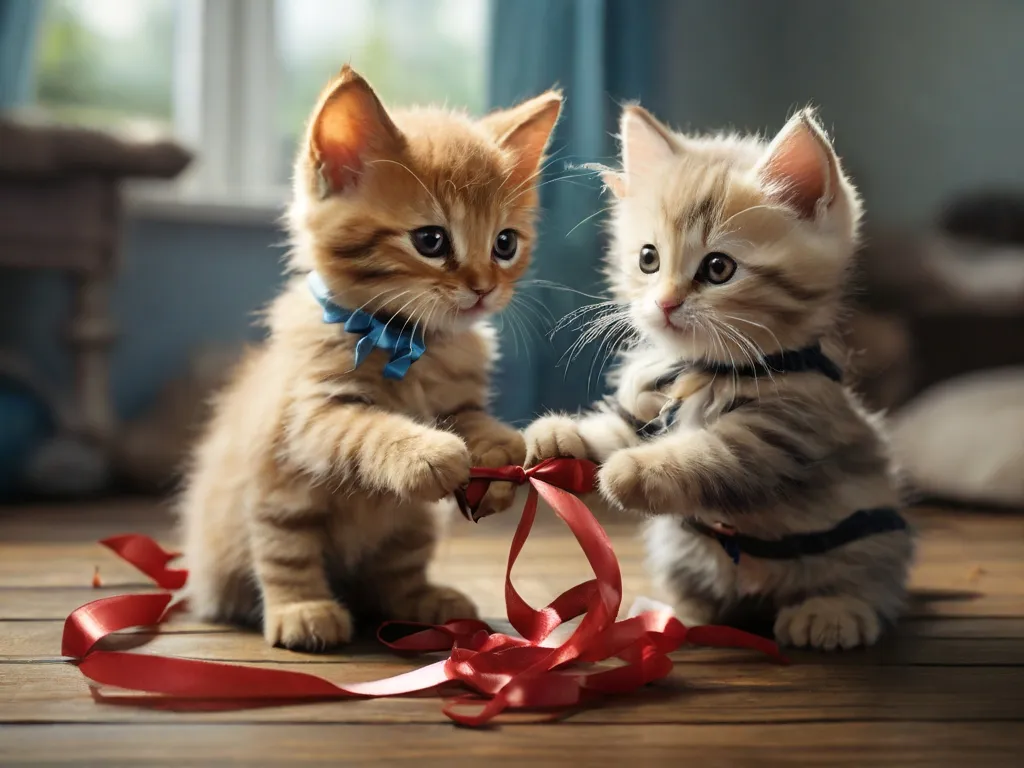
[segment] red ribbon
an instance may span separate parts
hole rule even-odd
[[[400,695],[431,689],[454,680],[473,693],[449,701],[444,708],[446,716],[463,725],[483,725],[507,708],[555,709],[578,705],[596,696],[627,692],[667,676],[673,667],[668,654],[685,643],[708,646],[755,649],[785,663],[774,642],[728,627],[710,626],[687,628],[667,612],[652,611],[616,622],[622,596],[621,573],[610,542],[602,527],[576,495],[593,490],[596,468],[591,462],[556,458],[530,468],[475,469],[463,500],[474,510],[492,480],[530,485],[529,495],[512,541],[506,572],[505,594],[508,619],[521,637],[497,633],[478,620],[457,620],[438,626],[388,622],[381,626],[377,636],[392,650],[407,652],[451,651],[447,659],[389,678],[342,687],[315,675],[276,669],[116,651],[94,650],[97,643],[109,634],[134,627],[158,625],[166,619],[173,596],[169,593],[131,594],[99,599],[74,610],[65,623],[61,653],[76,660],[83,674],[96,683],[147,693],[152,697],[125,697],[124,702],[186,708],[240,708],[283,702]],[[543,609],[534,609],[517,593],[510,575],[536,518],[538,496],[543,498],[574,533],[596,577],[566,590]],[[167,589],[183,587],[187,572],[166,567],[175,558],[145,536],[125,535],[101,542]],[[564,622],[582,616],[581,622],[564,643],[550,643],[550,634]],[[574,666],[572,662],[600,662],[615,658],[622,664],[593,668]]]

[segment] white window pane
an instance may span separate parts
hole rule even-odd
[[[107,126],[127,121],[145,121],[168,127],[172,124],[176,2],[172,0],[45,0],[46,4],[36,61],[36,99],[38,106],[57,119],[67,122]]]
[[[480,113],[485,108],[486,38],[487,0],[276,0],[276,31],[281,70],[278,91],[277,127],[279,160],[276,174],[279,182],[287,180],[302,128],[324,84],[347,62],[367,78],[387,104],[439,103],[466,108],[472,113]]]

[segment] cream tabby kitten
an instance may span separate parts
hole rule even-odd
[[[650,568],[673,596],[681,620],[697,624],[770,618],[780,643],[829,649],[875,643],[884,622],[894,620],[901,607],[912,549],[911,533],[897,511],[901,499],[892,479],[882,433],[841,380],[841,370],[819,346],[832,337],[857,239],[860,202],[826,136],[810,110],[795,115],[772,142],[737,136],[690,137],[673,133],[639,106],[626,107],[621,120],[622,170],[605,172],[605,182],[615,196],[607,271],[614,296],[640,340],[624,354],[614,378],[616,394],[579,418],[553,414],[536,422],[525,432],[529,463],[557,454],[601,461],[600,490],[614,506],[652,514],[646,533]]]
[[[525,454],[521,436],[486,413],[489,377],[496,349],[486,317],[506,306],[530,259],[538,198],[535,179],[562,103],[555,91],[478,120],[434,107],[387,112],[365,80],[347,67],[325,91],[314,112],[295,169],[294,200],[289,213],[295,276],[268,310],[269,340],[245,360],[220,398],[211,423],[197,450],[181,506],[191,605],[203,618],[260,622],[267,642],[297,649],[322,649],[351,639],[352,612],[429,623],[476,615],[471,600],[456,590],[432,584],[426,577],[441,515],[452,503],[437,504],[468,480],[471,465],[521,464]],[[498,483],[483,502],[498,510],[512,502],[512,486]]]

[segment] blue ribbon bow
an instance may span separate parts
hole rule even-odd
[[[417,328],[411,330],[406,327],[408,323],[395,318],[396,325],[401,324],[401,329],[390,328],[388,323],[360,309],[349,310],[339,306],[331,300],[329,288],[317,272],[313,271],[308,274],[308,284],[314,297],[323,309],[323,322],[330,324],[344,324],[344,331],[361,336],[355,348],[355,367],[359,367],[375,348],[391,351],[390,361],[383,368],[384,379],[402,380],[410,366],[424,354],[426,347],[422,331]]]

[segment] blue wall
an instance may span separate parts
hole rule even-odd
[[[268,225],[223,225],[135,220],[126,225],[122,267],[113,296],[113,313],[120,335],[112,355],[114,397],[119,415],[128,419],[145,407],[165,380],[180,371],[192,348],[204,343],[231,343],[261,337],[252,315],[274,295],[281,280],[283,250],[281,232]],[[13,348],[25,354],[48,380],[63,383],[70,380],[70,364],[62,346],[71,311],[69,289],[62,275],[45,273],[19,273],[0,271],[0,347]]]
[[[699,130],[729,126],[776,131],[790,110],[811,100],[818,104],[866,198],[870,223],[921,225],[933,220],[938,206],[960,191],[989,182],[1019,185],[1024,177],[1024,154],[1019,149],[1024,130],[1024,103],[1018,98],[1020,73],[1024,71],[1024,4],[1015,0],[862,0],[828,3],[811,0],[724,0],[659,2],[659,35],[636,53],[657,58],[642,100],[674,125]],[[126,417],[138,413],[168,376],[179,370],[194,344],[257,338],[251,315],[273,295],[280,280],[281,234],[269,224],[231,226],[140,220],[127,224],[123,269],[116,288],[113,307],[122,336],[114,353],[114,388],[119,412]],[[27,275],[1,271],[0,276],[0,345],[24,349],[51,380],[64,380],[69,370],[60,345],[68,317],[66,289],[56,275]],[[565,233],[546,231],[548,240],[561,241]],[[561,381],[562,369],[549,374]]]

